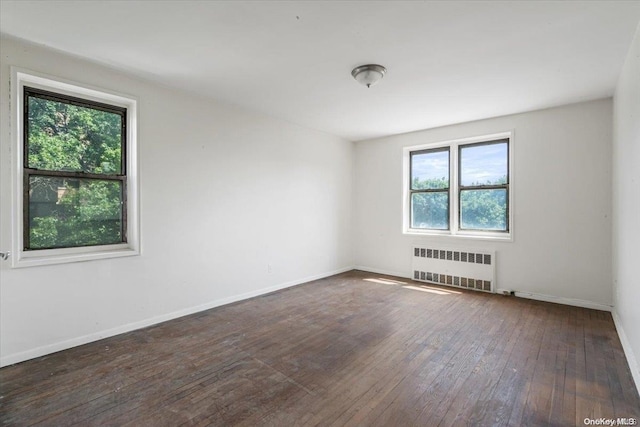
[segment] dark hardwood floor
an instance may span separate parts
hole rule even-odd
[[[429,285],[376,274],[354,271],[215,309],[0,369],[0,420],[2,425],[99,426],[188,426],[192,425],[247,426],[466,426],[582,426],[584,418],[640,418],[640,402],[610,314],[606,312]]]

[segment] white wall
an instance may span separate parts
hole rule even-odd
[[[411,274],[411,245],[415,242],[430,242],[452,246],[489,248],[497,251],[497,287],[518,291],[525,296],[609,310],[612,303],[611,270],[611,149],[612,103],[610,99],[591,102],[445,127],[356,143],[354,230],[354,254],[356,266],[361,269],[407,276]],[[514,129],[514,242],[481,241],[448,237],[419,237],[402,234],[402,147],[490,134]]]
[[[434,129],[354,144],[282,121],[146,82],[91,63],[10,39],[2,39],[0,77],[0,251],[10,248],[10,186],[9,65],[14,65],[135,96],[139,99],[142,256],[44,267],[9,269],[9,262],[0,262],[0,363],[9,364],[191,312],[358,266],[367,270],[410,276],[412,243],[430,241],[450,246],[491,248],[498,252],[498,287],[512,289],[533,297],[604,309],[612,307],[611,182],[612,100],[602,100]],[[514,243],[402,235],[402,147],[499,132],[514,130]],[[616,182],[628,182],[624,198],[616,198],[616,223],[624,226],[624,232],[615,233],[614,246],[618,251],[614,273],[618,281],[616,300],[618,314],[638,355],[638,316],[631,303],[640,300],[638,286],[630,274],[632,241],[638,243],[638,208],[637,185],[638,172],[627,166],[638,164],[638,77],[637,38],[635,56],[631,55],[616,94]]]
[[[8,261],[0,262],[0,353],[2,365],[12,363],[219,304],[344,270],[352,267],[351,225],[353,144],[339,138],[132,78],[107,68],[11,39],[2,39],[0,77],[1,93],[0,174],[0,249],[9,250],[11,225],[9,70],[10,64],[139,98],[139,138],[142,256],[53,266],[10,269]],[[272,273],[266,271],[270,262]]]
[[[640,357],[640,281],[638,273],[638,265],[640,250],[640,27],[639,27],[620,76],[614,98],[613,189],[613,271],[614,293],[614,317],[636,385],[640,392],[640,367],[638,361]]]

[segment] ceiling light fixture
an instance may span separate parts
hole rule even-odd
[[[351,73],[355,80],[369,88],[383,78],[387,71],[385,67],[375,64],[368,64],[359,66],[353,69]]]

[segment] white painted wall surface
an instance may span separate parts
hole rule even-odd
[[[462,248],[481,247],[497,251],[497,288],[516,290],[523,296],[610,310],[612,302],[611,269],[611,150],[612,103],[610,98],[596,101],[485,120],[356,143],[354,194],[354,254],[356,267],[367,270],[409,276],[411,272],[411,244],[427,242]],[[514,130],[514,187],[514,242],[481,241],[448,237],[425,237],[402,234],[402,147],[497,133]]]
[[[640,392],[640,307],[640,281],[638,271],[638,256],[640,252],[640,27],[639,27],[619,79],[614,98],[613,189],[613,269],[615,320],[636,384]]]
[[[11,65],[138,97],[142,256],[41,267],[9,269],[9,262],[0,262],[0,362],[5,365],[188,313],[344,270],[352,267],[351,226],[353,143],[330,135],[128,77],[111,69],[11,39],[1,40],[0,227],[0,250],[10,247],[11,224],[9,70]]]

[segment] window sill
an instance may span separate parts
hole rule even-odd
[[[456,239],[479,240],[490,241],[513,242],[513,234],[511,233],[472,232],[459,232],[454,234],[449,231],[441,231],[443,232],[429,230],[429,231],[413,229],[403,230],[403,235],[440,238],[449,239]]]
[[[75,248],[55,249],[32,251],[22,251],[17,254],[12,263],[12,268],[17,268],[41,266],[106,259],[139,255],[140,251],[127,244]]]

